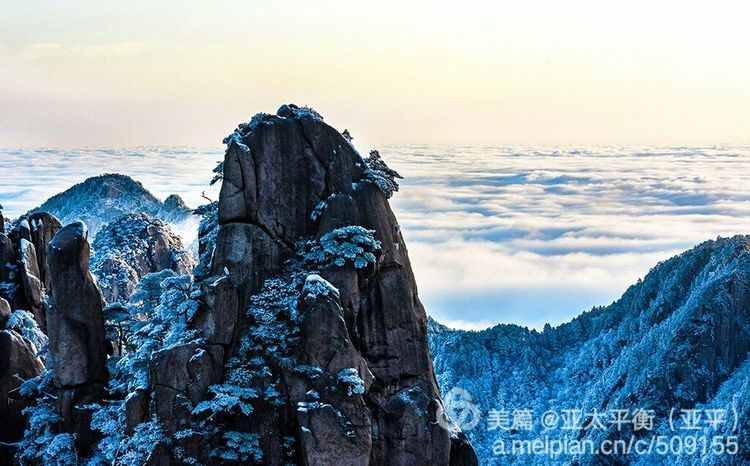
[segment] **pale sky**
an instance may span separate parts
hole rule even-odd
[[[5,1],[0,10],[0,147],[54,146],[218,145],[223,135],[258,111],[272,112],[283,102],[312,105],[339,129],[349,128],[357,139],[376,145],[409,143],[492,144],[749,144],[750,136],[750,1],[490,1],[247,1]]]

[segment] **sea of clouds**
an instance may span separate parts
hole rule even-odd
[[[605,147],[556,149],[525,147],[431,146],[387,146],[380,151],[388,163],[406,177],[392,203],[402,227],[418,281],[421,296],[430,314],[438,320],[460,328],[481,328],[497,323],[515,323],[540,328],[545,322],[560,323],[595,305],[608,305],[655,264],[710,238],[750,233],[750,147],[656,148]],[[104,173],[124,173],[134,178],[161,199],[177,192],[193,207],[205,202],[202,193],[216,200],[216,188],[208,187],[212,169],[222,157],[222,148],[135,148],[131,149],[37,150],[0,150],[0,201],[9,217],[16,216],[86,178]]]

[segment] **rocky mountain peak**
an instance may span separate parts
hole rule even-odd
[[[104,225],[124,215],[132,213],[143,213],[159,217],[163,215],[165,221],[177,222],[190,215],[190,210],[184,207],[184,202],[177,196],[170,196],[168,205],[155,197],[139,182],[125,175],[117,174],[105,174],[100,176],[93,177],[73,186],[67,190],[52,197],[31,212],[47,212],[56,216],[64,225],[79,220],[85,223],[93,236]]]
[[[287,463],[336,465],[477,464],[471,448],[456,432],[443,410],[427,345],[426,313],[419,300],[405,244],[387,199],[392,193],[395,172],[385,170],[385,164],[370,165],[341,134],[312,109],[285,104],[275,115],[258,114],[226,137],[227,151],[217,171],[223,179],[218,207],[218,231],[208,277],[203,280],[201,305],[193,321],[205,343],[165,350],[159,357],[160,368],[203,355],[205,379],[161,377],[154,389],[154,408],[158,414],[177,411],[175,392],[188,398],[203,397],[206,401],[184,419],[162,418],[169,431],[197,423],[210,411],[220,423],[219,431],[231,430],[254,446],[242,459],[250,463],[283,464]],[[240,410],[216,417],[224,393],[235,390],[269,393]],[[222,451],[232,449],[225,439],[215,438]],[[257,376],[239,379],[241,373],[255,373],[265,367]],[[216,368],[216,360],[229,361],[225,368]],[[169,461],[170,454],[164,451],[160,461]],[[181,446],[190,450],[190,441]]]

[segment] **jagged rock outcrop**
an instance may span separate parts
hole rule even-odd
[[[61,222],[53,215],[47,212],[35,212],[28,217],[28,221],[30,225],[30,231],[31,241],[34,246],[39,270],[39,279],[45,288],[49,290],[51,279],[47,262],[47,246],[54,236],[62,227]]]
[[[96,282],[89,271],[89,254],[88,231],[83,223],[77,222],[68,225],[58,232],[48,246],[48,262],[52,278],[51,295],[52,303],[47,316],[50,354],[54,361],[54,384],[57,391],[59,413],[63,417],[63,431],[77,433],[81,451],[86,452],[94,445],[89,426],[89,420],[85,412],[75,408],[78,404],[99,400],[107,380],[105,333],[103,313],[104,301]]]
[[[126,302],[141,278],[147,274],[169,269],[179,274],[188,274],[192,270],[194,262],[190,254],[185,251],[179,237],[173,233],[169,225],[142,212],[123,216],[101,228],[93,243],[94,253],[91,263],[91,271],[97,278],[107,303]]]
[[[0,295],[11,303],[13,309],[20,309],[27,310],[33,314],[40,328],[44,330],[46,326],[45,309],[45,298],[49,283],[49,272],[46,259],[46,248],[48,243],[60,227],[59,221],[53,216],[47,213],[36,213],[30,216],[21,217],[15,224],[8,235],[0,234]]]
[[[24,308],[33,314],[40,327],[44,329],[46,326],[46,320],[42,302],[44,289],[40,277],[39,263],[34,245],[29,241],[23,238],[19,240],[19,278],[24,299]]]
[[[266,364],[256,378],[265,395],[253,404],[253,415],[232,415],[222,421],[257,447],[248,453],[244,463],[281,464],[288,461],[309,465],[426,465],[477,464],[471,448],[463,437],[450,434],[450,421],[445,419],[427,345],[425,312],[419,300],[405,244],[387,200],[397,187],[394,180],[399,175],[387,168],[376,152],[365,161],[342,135],[312,110],[285,104],[276,115],[260,114],[228,136],[218,212],[219,229],[211,265],[212,276],[202,281],[203,304],[194,321],[208,345],[201,348],[168,348],[158,361],[177,359],[182,364],[210,349],[210,362],[220,355],[231,363],[224,372],[228,390],[236,386],[239,373],[253,373],[254,369],[236,369],[236,364]],[[182,424],[173,418],[180,406],[170,395],[156,396],[156,410],[172,431]],[[174,381],[171,390],[189,396],[187,382]],[[301,240],[315,244],[309,258],[298,249]],[[209,406],[196,409],[192,416],[217,407],[207,394]],[[168,453],[162,452],[155,463],[167,464],[171,461]],[[289,270],[302,259],[306,268]],[[289,294],[283,304],[271,304]]]
[[[163,203],[144,188],[142,184],[125,175],[117,174],[107,174],[90,178],[50,198],[39,207],[28,213],[48,212],[60,219],[64,225],[76,221],[82,221],[87,225],[92,236],[95,236],[101,227],[125,215],[133,213],[144,213],[158,217],[165,214],[164,221],[178,222],[190,216],[190,212],[178,196],[170,196],[167,202]]]

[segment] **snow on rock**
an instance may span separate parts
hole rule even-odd
[[[329,296],[339,298],[339,290],[335,288],[332,284],[317,274],[309,274],[306,279],[303,290],[303,295],[305,300],[314,300],[320,297],[327,297]]]

